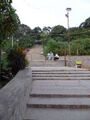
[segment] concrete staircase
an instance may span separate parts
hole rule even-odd
[[[29,100],[28,100],[26,113],[24,119],[25,120],[90,120],[90,71],[75,68],[63,67],[32,67],[32,80],[33,78],[32,85],[32,90],[30,93]]]

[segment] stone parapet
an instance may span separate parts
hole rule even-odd
[[[25,69],[19,72],[18,73],[5,87],[0,90],[0,120],[22,120],[23,118],[24,112],[25,114],[27,100],[28,100],[30,89],[31,91],[32,78],[32,74],[30,69],[28,68]]]

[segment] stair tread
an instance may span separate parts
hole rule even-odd
[[[84,98],[82,97],[90,98],[90,94],[68,94],[70,93],[66,94],[39,94],[33,93],[35,94],[30,94],[30,97],[34,97],[47,98],[58,98],[56,97],[61,98]]]
[[[82,81],[78,80],[74,81],[73,79],[73,81],[69,80],[66,81],[64,80],[65,81],[59,80],[60,81],[56,80],[52,81],[51,79],[51,81],[47,80],[43,81],[39,80],[35,81],[33,81],[33,84],[31,93],[34,94],[77,94],[75,95],[79,94],[83,95],[81,94],[87,94],[85,95],[90,94],[90,81],[80,80]]]
[[[48,97],[45,98],[41,97],[43,98],[35,97],[30,97],[30,99],[28,103],[29,104],[43,104],[50,105],[48,104],[53,105],[57,105],[61,104],[66,105],[90,105],[90,98],[46,98]]]
[[[36,71],[37,70],[41,70],[41,71],[45,70],[43,71],[48,70],[55,70],[53,71],[58,70],[64,70],[62,71],[70,70],[74,70],[78,71],[76,70],[80,71],[78,70],[83,71],[88,71],[85,69],[72,67],[31,67],[31,69]]]
[[[69,74],[90,74],[90,71],[82,70],[58,70],[52,69],[54,70],[47,70],[49,69],[45,70],[40,70],[36,69],[38,70],[32,70],[33,74],[36,73],[38,74],[41,73],[45,74],[50,73],[48,74],[53,73],[59,73],[63,74],[63,73],[67,74],[71,73]]]
[[[48,108],[50,109],[46,108],[47,109],[41,108],[30,108],[32,109],[28,109],[27,112],[27,113],[24,120],[90,120],[90,110],[85,110],[87,109],[83,110],[84,109],[80,110],[78,110],[80,109],[76,110],[72,109],[74,110],[66,109],[68,110],[62,109],[52,109]]]
[[[35,89],[33,90],[32,90],[31,94],[67,94],[71,95],[69,94],[80,95],[78,94],[85,95],[83,94],[88,95],[90,95],[90,90],[89,90],[85,89],[87,90],[79,89],[78,90],[76,89],[71,90],[73,89],[57,89],[59,90],[53,89],[47,89],[49,90],[45,89]]]
[[[49,76],[51,77],[45,76],[47,77],[33,77],[33,80],[90,80],[90,77],[82,77],[84,76],[80,77],[57,77]]]
[[[50,74],[35,74],[31,76],[34,77],[90,77],[90,74],[56,74],[58,73],[54,74],[52,73]]]

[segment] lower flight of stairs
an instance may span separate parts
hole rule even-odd
[[[90,120],[90,71],[75,68],[61,67],[32,67],[32,75],[33,83],[32,90],[30,93],[30,97],[27,104],[27,108],[26,113],[24,117],[24,120]]]

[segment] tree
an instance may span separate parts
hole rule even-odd
[[[56,26],[54,26],[51,31],[51,34],[54,35],[58,35],[62,34],[66,32],[66,28],[62,27],[64,26],[58,25]]]
[[[61,41],[65,40],[66,27],[65,29],[63,26],[59,25],[55,26],[54,26],[51,31],[50,34],[50,36],[53,38],[57,40],[55,41],[59,40]],[[58,40],[57,38],[58,36]]]
[[[33,36],[35,37],[35,40],[40,40],[41,28],[39,27],[35,27],[32,32],[33,32]]]
[[[90,28],[90,17],[86,19],[85,22],[82,22],[79,27],[82,28]]]
[[[31,28],[28,26],[24,24],[20,24],[18,29],[16,33],[14,35],[14,39],[18,40],[19,47],[24,47],[22,48],[31,47],[34,43],[33,34]]]
[[[15,10],[11,5],[12,1],[10,0],[2,0],[4,1],[0,2],[0,42],[4,39],[8,37],[9,36],[11,36],[14,32],[15,34],[15,32],[18,28],[18,26],[20,22],[19,18],[15,12]]]
[[[24,24],[20,24],[19,27],[14,36],[16,39],[22,39],[23,37],[28,35],[29,33],[31,36],[32,32],[32,31],[30,27]]]
[[[49,53],[51,50],[55,55],[56,53],[60,55],[64,55],[65,51],[67,51],[67,42],[59,42],[61,41],[56,42],[54,39],[50,39],[44,47],[44,53],[46,56],[48,52]]]
[[[8,38],[10,36],[15,33],[15,32],[18,28],[18,26],[20,23],[20,22],[19,18],[15,12],[15,9],[12,7],[11,2],[12,4],[12,0],[1,0],[3,1],[0,0],[0,68],[2,68],[2,55],[1,50],[2,52],[1,47],[2,49],[2,44],[3,40]]]
[[[42,33],[49,34],[51,31],[51,27],[44,27],[42,31],[44,32]]]

